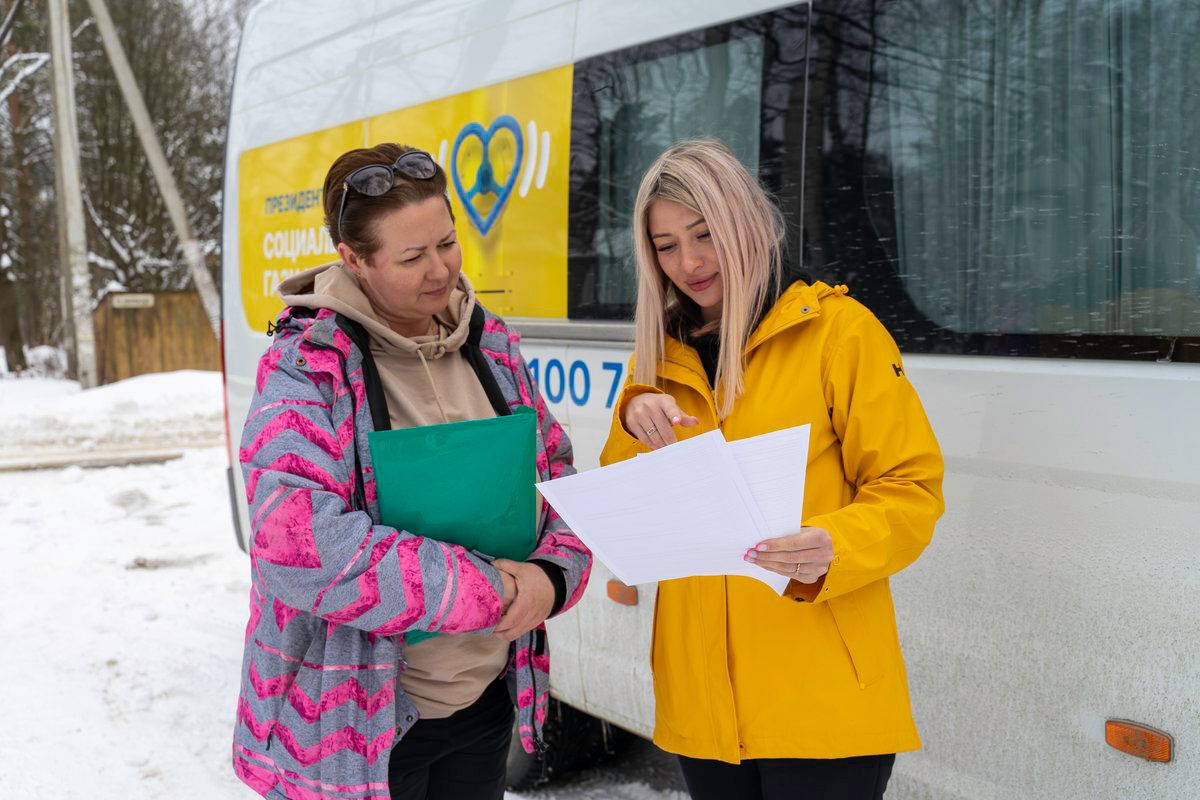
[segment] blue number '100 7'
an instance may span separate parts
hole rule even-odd
[[[591,397],[592,377],[587,362],[577,359],[567,367],[557,358],[547,359],[543,374],[540,358],[535,358],[527,361],[535,383],[544,394],[546,400],[553,404],[558,404],[568,398],[573,405],[585,406]],[[620,388],[624,367],[623,362],[603,362],[601,366],[603,371],[612,375],[605,403],[605,409],[612,408]]]

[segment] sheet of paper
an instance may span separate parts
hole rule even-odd
[[[780,594],[790,580],[743,561],[745,551],[763,539],[798,531],[807,451],[807,426],[728,444],[717,430],[618,464],[537,485],[540,492],[588,546],[624,582],[631,585],[683,577],[707,575],[741,575],[758,579]]]
[[[767,538],[798,533],[802,512],[810,427],[805,425],[732,442],[727,445],[743,475],[764,518]]]

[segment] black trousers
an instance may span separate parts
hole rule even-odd
[[[507,755],[511,739],[515,712],[504,680],[496,680],[474,704],[443,719],[419,720],[391,751],[389,766],[389,786],[392,800],[501,800],[504,796]]]
[[[692,800],[882,800],[895,762],[895,754],[837,759],[752,759],[736,765],[718,761],[679,757],[682,771]]]

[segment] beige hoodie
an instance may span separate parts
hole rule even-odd
[[[475,373],[460,351],[468,336],[471,315],[475,307],[475,294],[468,280],[460,274],[459,286],[451,293],[446,310],[436,316],[436,333],[411,339],[395,332],[376,314],[354,275],[338,262],[304,271],[280,283],[279,294],[287,305],[316,309],[328,308],[363,325],[369,336],[369,345],[382,382],[393,429],[493,417],[493,409]],[[440,635],[404,649],[407,668],[401,673],[400,684],[416,705],[423,719],[444,718],[474,703],[507,665],[509,643],[489,636],[465,635]]]

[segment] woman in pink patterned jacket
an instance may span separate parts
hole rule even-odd
[[[426,152],[385,143],[341,155],[327,174],[324,195],[326,221],[342,261],[296,275],[279,287],[287,306],[278,319],[274,342],[261,360],[240,454],[250,508],[252,589],[232,761],[241,779],[268,799],[500,798],[515,709],[523,746],[532,753],[546,712],[549,662],[543,620],[578,602],[590,572],[591,554],[549,507],[539,508],[537,549],[526,563],[486,559],[461,547],[381,524],[367,436],[369,431],[506,415],[517,405],[533,406],[539,416],[537,478],[546,480],[573,472],[569,440],[545,407],[518,348],[519,336],[477,304],[462,267],[444,173]],[[404,633],[418,631],[451,634],[405,645]]]

